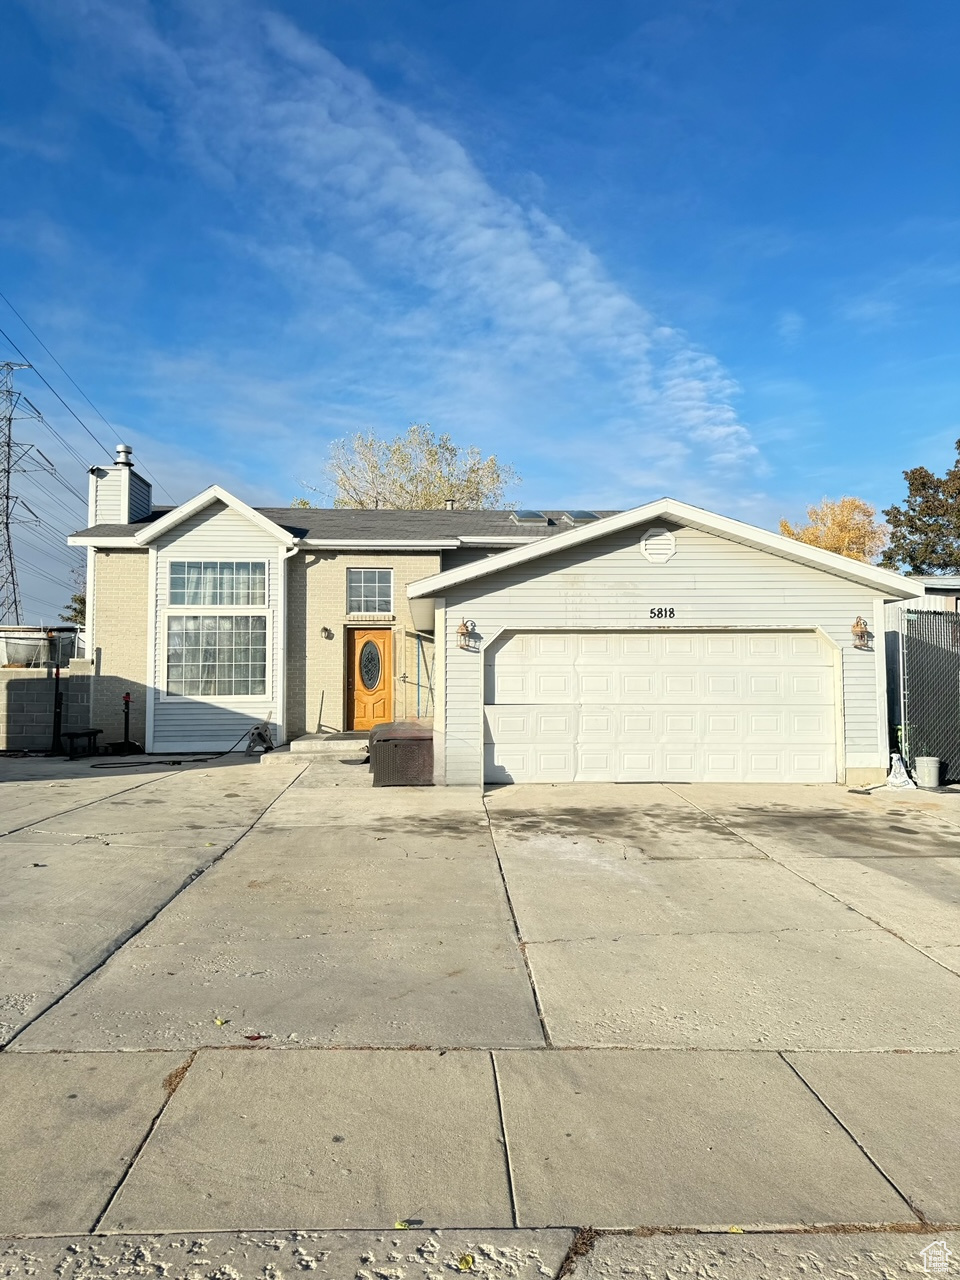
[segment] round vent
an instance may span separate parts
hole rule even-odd
[[[676,552],[676,542],[675,535],[670,530],[660,527],[656,527],[648,530],[640,540],[640,551],[651,564],[662,564],[669,560]]]

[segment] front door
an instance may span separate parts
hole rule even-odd
[[[393,715],[392,688],[392,632],[388,628],[372,629],[351,629],[348,634],[347,728],[354,730],[367,730],[377,724],[390,721]]]

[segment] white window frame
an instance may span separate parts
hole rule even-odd
[[[160,653],[158,680],[160,701],[175,703],[202,703],[215,706],[233,706],[244,707],[274,700],[273,654],[275,609],[260,606],[254,607],[220,606],[173,606],[159,611],[158,634]],[[174,616],[261,616],[265,618],[266,638],[266,651],[265,692],[261,694],[229,695],[176,694],[168,692],[168,619]]]
[[[265,609],[269,600],[270,583],[269,578],[269,561],[256,557],[244,559],[179,555],[168,559],[166,566],[166,589],[165,598],[168,607],[177,610],[235,609],[242,613],[248,610],[255,611]],[[172,570],[175,563],[187,564],[191,563],[208,564],[239,564],[260,565],[263,569],[264,603],[255,605],[198,605],[172,604]]]
[[[345,610],[347,618],[395,618],[395,587],[394,568],[386,566],[364,565],[358,566],[347,566],[345,582]],[[350,574],[355,572],[367,572],[388,573],[390,584],[390,606],[388,610],[383,611],[360,609],[350,609]]]

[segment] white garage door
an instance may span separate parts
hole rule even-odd
[[[828,645],[816,633],[730,632],[515,633],[492,645],[485,655],[485,777],[488,782],[579,781],[632,781],[833,782],[837,780],[834,698],[834,657]]]

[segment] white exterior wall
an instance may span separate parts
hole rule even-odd
[[[278,745],[284,743],[283,683],[285,547],[276,538],[219,501],[158,539],[151,551],[151,595],[156,603],[151,624],[151,651],[152,687],[148,710],[147,731],[148,751],[201,751],[226,749],[254,724],[268,718],[274,727],[274,738]],[[170,697],[165,696],[165,670],[166,622],[169,600],[169,573],[172,560],[265,560],[267,589],[267,695],[263,697],[208,698]],[[185,611],[203,613],[213,611],[198,605]],[[226,606],[221,612],[235,612]]]
[[[123,510],[123,499],[121,469],[116,467],[95,469],[91,474],[93,487],[93,494],[89,518],[92,525],[128,523]]]
[[[129,471],[129,521],[133,523],[147,519],[150,515],[152,510],[152,485],[134,471]]]
[[[676,528],[676,554],[664,564],[650,564],[639,551],[642,525],[446,591],[443,617],[438,611],[437,636],[444,635],[442,773],[447,784],[480,785],[483,775],[483,654],[459,649],[456,630],[464,617],[474,620],[485,646],[504,630],[675,629],[819,629],[838,647],[841,688],[836,699],[844,723],[837,747],[846,769],[884,768],[887,764],[886,691],[882,596],[847,579],[695,529]],[[859,614],[866,619],[875,637],[872,650],[855,650],[850,627]],[[651,622],[650,608],[673,607],[677,614],[671,621]]]

